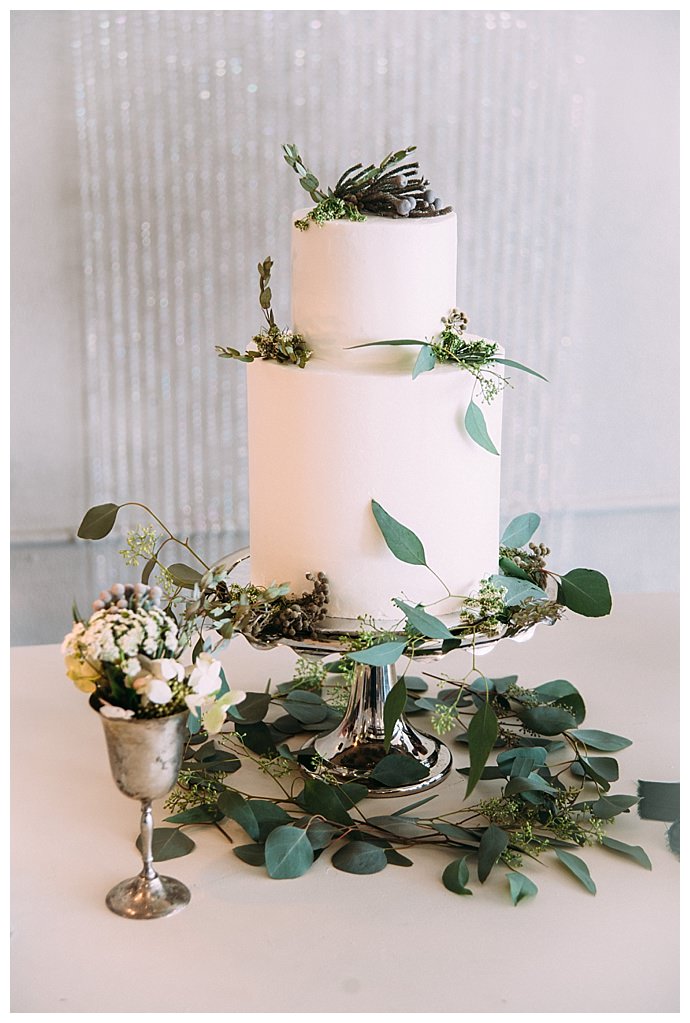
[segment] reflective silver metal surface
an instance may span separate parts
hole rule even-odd
[[[190,902],[190,894],[185,885],[173,878],[158,875],[153,865],[152,841],[153,833],[152,800],[167,795],[174,785],[182,762],[187,714],[187,710],[167,717],[148,719],[111,719],[98,714],[104,729],[112,775],[122,794],[141,801],[140,834],[143,866],[139,875],[119,883],[106,895],[106,904],[115,914],[134,919],[151,919],[174,914]]]

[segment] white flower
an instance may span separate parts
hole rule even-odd
[[[184,676],[185,670],[182,664],[171,658],[161,658],[156,660],[152,660],[142,656],[140,659],[145,673],[166,681],[176,680],[181,681]]]
[[[217,691],[221,685],[220,673],[222,667],[220,662],[216,660],[208,653],[200,653],[194,665],[188,681],[194,692],[200,696],[207,696]]]
[[[173,695],[172,690],[165,680],[157,678],[151,674],[142,674],[133,680],[132,685],[135,690],[140,696],[144,697],[154,704],[164,704],[170,701]]]
[[[100,713],[105,717],[115,719],[131,719],[134,715],[134,711],[105,703],[99,708]]]
[[[211,696],[205,696],[197,694],[191,694],[186,697],[186,703],[191,712],[199,714],[203,726],[210,736],[219,732],[225,720],[227,708],[244,700],[246,693],[238,690],[225,693],[222,697],[216,699]]]

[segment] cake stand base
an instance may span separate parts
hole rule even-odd
[[[413,728],[403,715],[395,724],[389,747],[385,742],[383,711],[386,698],[396,681],[395,665],[376,666],[358,665],[347,710],[341,723],[332,731],[309,742],[298,754],[299,763],[307,775],[345,782],[357,782],[368,787],[370,797],[388,797],[418,793],[439,784],[449,773],[452,765],[452,756],[447,746],[436,737],[424,734]],[[402,758],[398,769],[403,776],[399,782],[385,772],[377,779],[376,768],[384,758],[393,754]]]

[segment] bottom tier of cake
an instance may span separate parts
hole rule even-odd
[[[452,366],[441,366],[415,379],[400,373],[350,372],[310,363],[306,369],[259,360],[248,367],[250,538],[253,582],[263,585],[286,582],[298,593],[306,587],[305,573],[323,571],[331,582],[330,616],[353,619],[367,614],[381,623],[401,618],[391,601],[395,597],[427,605],[435,615],[454,611],[463,597],[476,592],[481,579],[497,570],[499,534],[500,459],[470,440],[462,424],[475,379],[468,373]],[[439,575],[455,597],[449,600],[443,586],[426,567],[403,563],[389,551],[371,510],[372,499],[417,534],[424,546],[427,564]],[[500,449],[502,401],[500,394],[490,406],[482,406],[490,435]]]

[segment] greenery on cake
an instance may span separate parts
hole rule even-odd
[[[248,349],[243,353],[233,348],[216,346],[217,355],[222,358],[232,358],[249,364],[256,359],[274,360],[280,363],[291,363],[303,369],[312,354],[301,335],[285,328],[281,328],[276,324],[272,306],[272,292],[270,286],[271,273],[273,262],[270,256],[258,264],[259,284],[259,302],[267,324],[251,339],[257,348],[253,350]]]
[[[417,148],[412,146],[400,151],[390,153],[377,165],[372,164],[365,167],[360,163],[348,168],[340,177],[334,188],[321,189],[319,179],[306,166],[294,144],[284,144],[283,149],[284,159],[299,176],[300,183],[316,205],[304,218],[295,221],[295,227],[306,231],[312,222],[320,226],[329,221],[344,219],[355,221],[365,221],[367,212],[381,217],[411,219],[437,216],[451,212],[452,208],[444,205],[429,186],[429,182],[420,175],[418,162],[402,162]]]
[[[469,338],[464,334],[469,320],[464,312],[454,309],[445,317],[441,317],[442,329],[430,339],[390,339],[354,345],[352,349],[386,346],[418,346],[420,350],[412,371],[413,379],[441,364],[451,363],[468,372],[475,378],[475,385],[465,414],[464,423],[467,433],[474,441],[492,454],[499,454],[489,434],[481,407],[473,400],[478,385],[481,401],[489,405],[506,386],[512,386],[509,379],[496,370],[494,366],[506,366],[545,380],[541,374],[518,362],[498,355],[499,348],[497,344],[480,338]]]

